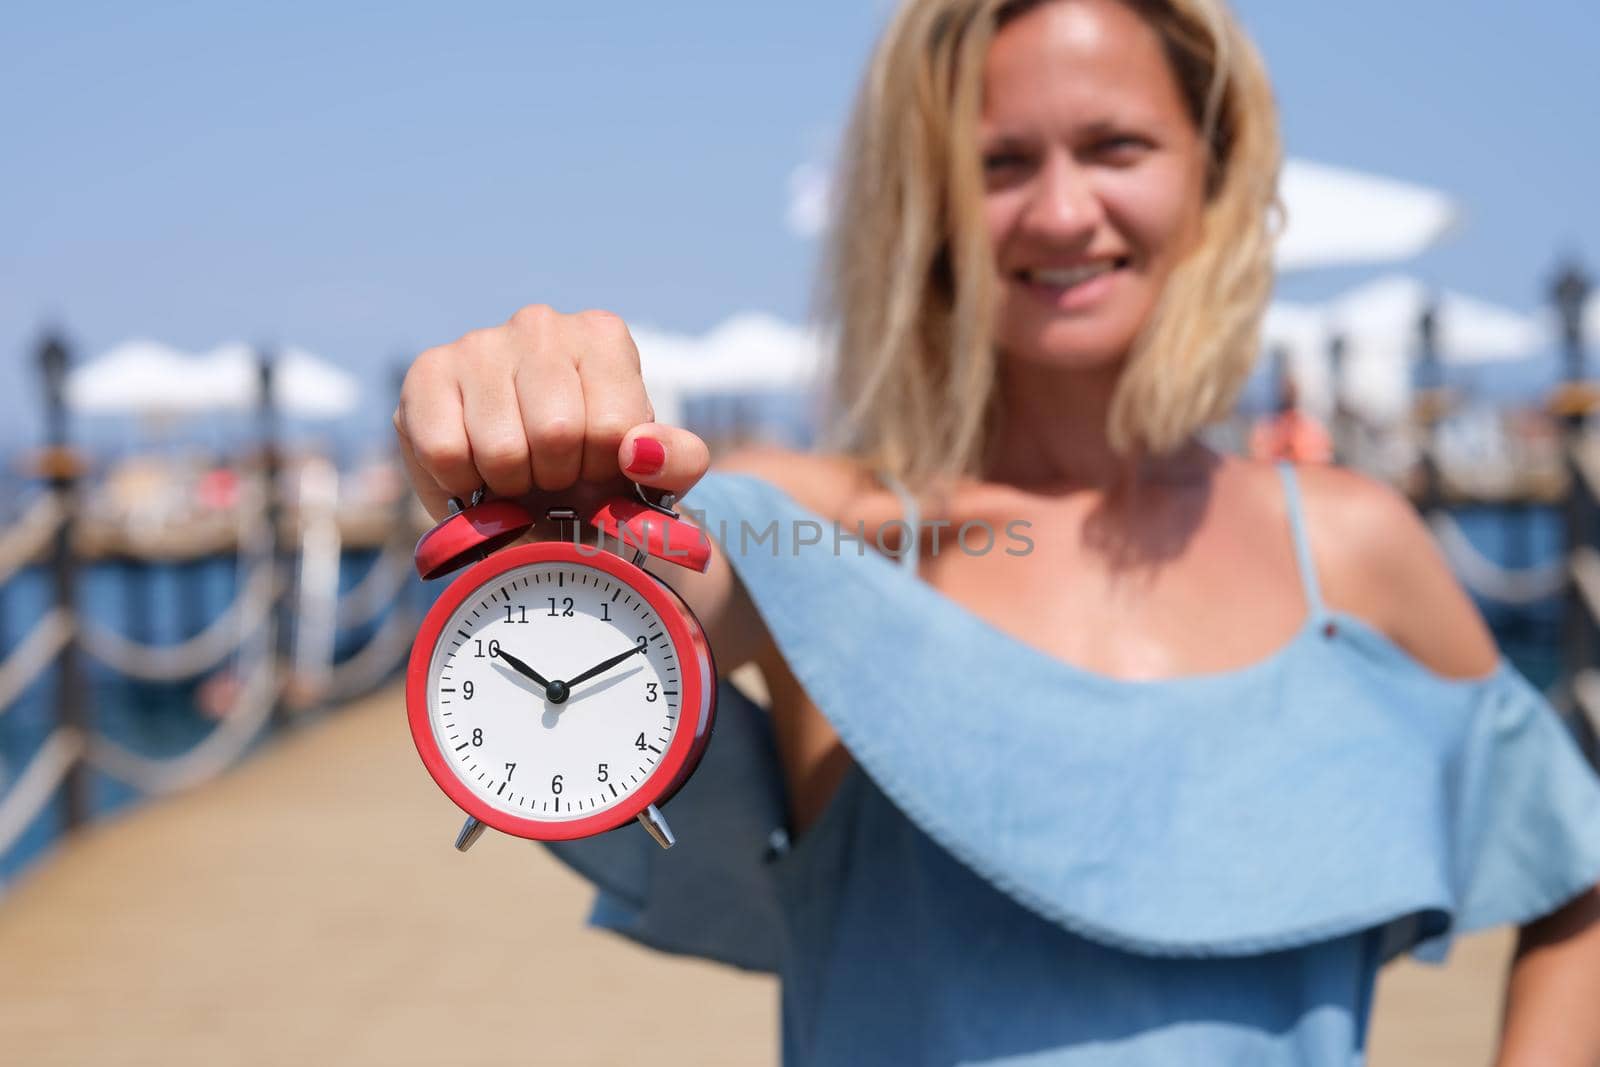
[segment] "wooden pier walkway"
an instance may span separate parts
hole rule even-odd
[[[466,856],[450,847],[461,818],[423,771],[406,732],[401,691],[392,687],[287,737],[219,781],[102,824],[60,849],[0,901],[0,1061],[25,1067],[229,1065],[611,1065],[634,1062],[752,1067],[776,1064],[777,988],[770,978],[653,953],[583,926],[589,888],[539,848],[490,833]],[[1489,1063],[1509,934],[1497,933],[1464,942],[1443,971],[1405,963],[1388,971],[1380,989],[1370,1063],[1379,1067],[1468,1067]]]

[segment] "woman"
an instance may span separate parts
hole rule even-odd
[[[1455,932],[1491,923],[1528,922],[1510,986],[1502,1063],[1600,1061],[1600,1027],[1582,1006],[1600,999],[1600,792],[1544,701],[1505,662],[1405,501],[1342,470],[1280,467],[1214,454],[1195,435],[1228,410],[1249,368],[1270,279],[1270,216],[1279,151],[1267,82],[1253,50],[1219,0],[910,0],[894,17],[867,75],[850,135],[829,288],[839,327],[831,448],[822,455],[746,452],[709,473],[704,442],[654,419],[625,326],[612,315],[532,308],[417,359],[395,418],[417,490],[432,511],[478,487],[556,500],[617,491],[632,481],[672,493],[722,540],[707,575],[670,578],[706,624],[722,671],[757,663],[771,690],[770,720],[725,686],[716,742],[671,811],[681,844],[666,854],[626,830],[560,850],[603,888],[594,919],[648,944],[782,973],[785,1063],[1358,1063],[1376,969],[1401,950],[1439,951]],[[727,528],[774,521],[779,541],[755,545]]]

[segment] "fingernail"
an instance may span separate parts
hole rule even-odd
[[[659,472],[665,464],[665,449],[661,442],[649,437],[639,437],[634,440],[631,459],[625,467],[625,471],[630,474],[649,475]]]

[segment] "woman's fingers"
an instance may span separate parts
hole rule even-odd
[[[574,317],[580,339],[574,348],[582,388],[586,422],[581,474],[584,481],[601,482],[616,479],[620,472],[618,456],[621,443],[631,429],[654,418],[642,379],[638,352],[628,328],[619,317],[605,312],[586,312]]]
[[[485,330],[470,334],[462,340],[461,381],[462,415],[474,466],[482,485],[494,496],[519,496],[529,491],[534,485],[529,436],[524,429],[515,378],[516,353],[502,332]]]
[[[448,500],[453,494],[439,486],[426,466],[418,459],[408,438],[403,432],[398,434],[400,450],[408,479],[429,515],[436,521],[441,520],[449,513]],[[396,420],[398,426],[398,414]]]
[[[585,398],[577,369],[567,351],[552,344],[542,344],[527,353],[517,366],[515,387],[521,412],[520,426],[531,455],[534,486],[541,490],[556,491],[568,488],[577,481],[581,469],[585,436]]]
[[[460,375],[450,346],[427,350],[415,360],[404,380],[394,422],[411,470],[427,477],[412,480],[431,512],[430,492],[441,492],[446,496],[467,496],[483,484],[474,464],[463,412]]]
[[[565,316],[541,305],[522,309],[502,326],[472,332],[454,343],[425,351],[408,371],[394,420],[408,476],[430,513],[441,516],[450,497],[465,499],[480,488],[506,497],[554,497],[573,504],[631,491],[630,481],[682,496],[704,475],[710,463],[707,445],[691,432],[657,422],[641,376],[638,352],[625,324],[613,314],[595,311]]]

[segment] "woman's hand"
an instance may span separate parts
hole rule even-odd
[[[422,352],[406,374],[394,420],[412,486],[435,519],[445,516],[449,497],[466,500],[479,487],[504,498],[533,495],[536,512],[556,502],[579,507],[630,490],[634,482],[681,496],[705,474],[710,460],[706,444],[690,431],[657,423],[641,377],[638,351],[625,324],[618,316],[600,310],[563,315],[542,304],[520,309],[502,326],[473,331],[455,342]]]

